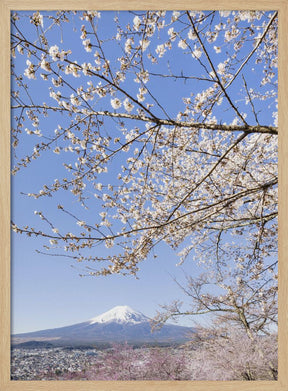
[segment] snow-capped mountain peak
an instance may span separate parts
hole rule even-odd
[[[124,305],[126,306],[117,306],[106,312],[91,319],[90,320],[90,324],[99,323],[109,323],[114,322],[122,324],[136,324],[150,321],[148,320],[150,319],[140,312],[134,310],[128,306]]]
[[[140,311],[135,311],[126,305],[114,307],[110,310],[87,321],[63,327],[15,335],[11,336],[13,344],[31,341],[47,341],[56,346],[83,346],[85,345],[90,346],[99,343],[111,343],[116,342],[121,343],[126,342],[147,344],[152,342],[152,344],[165,342],[166,343],[184,342],[191,338],[191,332],[196,332],[195,329],[176,325],[165,324],[160,330],[155,330],[152,335],[151,331],[150,318],[144,315]]]

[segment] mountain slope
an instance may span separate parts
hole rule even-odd
[[[132,310],[129,306],[116,306],[110,310],[96,317],[91,319],[91,324],[98,323],[104,323],[115,322],[121,324],[138,324],[144,322],[149,322],[149,318],[140,312]]]
[[[48,341],[56,345],[68,345],[118,342],[151,343],[174,343],[183,342],[189,338],[190,333],[196,331],[191,328],[181,326],[166,324],[159,331],[151,332],[150,318],[137,311],[133,311],[129,306],[118,306],[85,322],[64,327],[38,331],[29,333],[12,335],[12,343],[17,341],[17,343],[25,342],[35,340]]]

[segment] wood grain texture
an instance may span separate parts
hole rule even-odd
[[[164,0],[153,1],[125,0],[94,1],[86,0],[64,0],[60,2],[55,0],[36,0],[16,1],[0,0],[0,38],[1,46],[0,67],[1,94],[0,103],[1,110],[0,167],[0,216],[1,220],[0,229],[0,321],[0,391],[16,390],[23,391],[59,390],[64,391],[84,390],[113,391],[186,391],[191,390],[204,391],[288,391],[288,258],[288,160],[288,63],[288,0],[276,1],[261,0],[239,2],[239,0],[203,1]],[[59,8],[64,9],[130,10],[165,9],[200,9],[204,10],[213,9],[244,9],[279,10],[279,86],[279,224],[279,370],[279,380],[275,382],[218,382],[204,381],[200,382],[174,381],[123,382],[57,381],[46,381],[42,382],[28,381],[10,381],[10,209],[10,96],[9,15],[11,10],[31,10],[35,9],[46,10]]]
[[[211,9],[216,10],[248,9],[247,10],[255,9],[268,10],[276,10],[285,5],[286,0],[262,0],[241,1],[233,0],[229,1],[225,0],[175,0],[147,0],[143,1],[135,0],[108,0],[104,1],[94,0],[85,0],[81,1],[77,0],[64,1],[54,0],[49,1],[45,0],[41,1],[37,0],[3,0],[3,2],[10,10],[27,10],[40,9],[38,10],[61,9],[79,10],[86,9],[109,10],[157,10],[161,9],[166,10],[178,10],[180,9],[207,10]]]
[[[288,391],[288,261],[287,257],[288,251],[288,171],[288,135],[287,131],[288,127],[288,118],[287,114],[288,100],[288,93],[287,91],[288,81],[287,40],[288,36],[288,3],[286,0],[281,6],[279,13],[279,104],[279,173],[279,303],[279,358],[279,378],[281,383],[286,385]]]
[[[9,11],[5,5],[0,2],[1,28],[0,41],[1,45],[0,68],[1,102],[0,151],[0,223],[0,235],[1,241],[0,246],[1,250],[0,255],[0,391],[5,390],[1,382],[7,383],[10,376],[10,281],[10,173],[9,175],[10,167],[10,61],[9,50],[10,30]]]

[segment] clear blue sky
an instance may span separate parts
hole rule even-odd
[[[80,277],[81,268],[68,259],[37,254],[34,249],[39,249],[44,241],[40,239],[30,238],[12,233],[12,332],[17,333],[62,326],[87,320],[117,305],[128,305],[135,309],[142,311],[147,316],[154,316],[159,304],[169,303],[177,297],[181,297],[179,289],[173,280],[174,276],[183,280],[183,270],[175,266],[179,260],[175,253],[165,244],[161,245],[160,256],[155,260],[152,255],[141,267],[139,278],[115,276],[105,277]],[[50,158],[48,166],[44,158],[39,160],[12,178],[12,218],[20,224],[30,221],[40,221],[34,217],[34,210],[49,209],[46,204],[51,204],[50,213],[54,213],[55,204],[52,199],[35,200],[20,194],[20,192],[38,191],[42,187],[44,176],[46,184],[52,182],[62,168],[61,158],[54,154],[54,163]],[[59,43],[59,31],[55,35],[55,40],[51,39],[51,44],[56,43],[61,47],[68,48],[72,45],[72,41],[65,29],[63,33],[64,44]],[[37,80],[29,83],[34,93],[41,94],[41,86],[48,86],[37,76]],[[74,45],[73,52],[83,56],[82,42],[79,38],[79,21],[78,30],[74,36],[78,39]],[[102,29],[109,29],[109,23],[103,23],[103,18],[109,19],[113,13],[107,12],[102,14]],[[56,128],[58,124],[47,118],[45,124],[46,128],[50,126]],[[195,264],[185,265],[185,270],[189,273],[196,269]],[[21,67],[26,59],[18,56],[15,65]],[[28,34],[31,27],[27,19],[23,28]],[[160,95],[165,96],[166,92],[164,88]],[[60,124],[65,126],[65,117]],[[43,100],[47,101],[47,96],[43,95]]]
[[[69,260],[43,256],[35,254],[33,245],[37,245],[24,237],[14,238],[12,246],[13,267],[12,272],[12,326],[15,333],[63,326],[87,320],[117,305],[127,305],[139,310],[148,316],[154,316],[159,303],[168,303],[180,295],[179,289],[173,281],[170,273],[183,279],[183,272],[175,267],[177,259],[171,250],[169,250],[165,244],[158,260],[150,259],[143,264],[138,280],[132,277],[122,277],[118,275],[107,277],[80,277],[77,271]],[[185,270],[192,271],[192,265],[189,266]]]
[[[18,333],[63,326],[87,320],[117,305],[128,305],[152,317],[161,304],[167,304],[177,298],[186,300],[173,280],[173,276],[184,282],[184,271],[188,274],[200,272],[195,264],[187,262],[180,268],[175,266],[179,260],[175,252],[163,243],[158,250],[158,258],[154,259],[152,254],[142,265],[137,279],[130,277],[113,276],[107,277],[80,277],[81,270],[80,266],[65,258],[44,256],[35,252],[45,241],[12,233],[12,333]],[[44,183],[51,183],[62,169],[63,157],[53,154],[54,160],[40,159],[12,178],[12,219],[21,226],[28,221],[32,224],[40,220],[34,215],[34,210],[45,210],[55,215],[55,207],[61,200],[48,198],[35,200],[19,193],[23,192],[38,191]],[[49,33],[50,43],[65,49],[71,48],[76,59],[79,50],[78,62],[84,61],[85,54],[79,35],[80,22],[75,16],[75,21],[63,29],[63,43],[60,42],[61,36],[60,31]],[[169,91],[162,85],[155,86],[155,91],[161,102],[169,111],[172,116],[183,107],[181,100],[174,97],[188,96],[187,89],[193,92],[193,83],[189,82],[181,87],[177,85],[177,91],[173,90],[173,81],[169,85]],[[36,81],[29,81],[32,93],[38,95],[48,102],[48,98],[44,94],[42,86],[47,86],[38,75]],[[166,66],[168,58],[171,66],[176,61],[180,61],[174,51],[159,61],[158,72],[168,73]],[[104,36],[109,33],[111,12],[102,13],[100,31]],[[56,129],[57,123],[49,117],[39,127]],[[24,72],[26,57],[16,56],[16,67]],[[27,18],[22,30],[29,35],[31,27]],[[23,139],[24,144],[18,148],[21,156],[21,149],[31,148],[31,144]],[[190,65],[181,59],[184,72]],[[109,55],[113,53],[113,42],[107,48]],[[220,63],[222,54],[214,54]],[[61,117],[61,125],[65,126],[65,117]],[[258,76],[251,74],[247,82]],[[69,30],[73,26],[78,30],[73,33]],[[74,199],[67,195],[67,200],[72,203]],[[231,120],[228,113],[227,122]],[[93,212],[97,211],[95,206]],[[44,17],[44,27],[46,22]]]

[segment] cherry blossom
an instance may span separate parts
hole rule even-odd
[[[238,322],[251,340],[243,319],[255,325],[253,333],[267,332],[268,324],[277,323],[277,217],[278,213],[277,122],[278,115],[277,80],[277,12],[271,11],[147,11],[101,14],[97,11],[52,11],[47,13],[21,12],[11,15],[12,84],[11,103],[13,112],[12,143],[14,149],[12,175],[16,175],[49,159],[58,159],[61,169],[43,174],[43,184],[26,192],[36,203],[47,196],[56,209],[51,212],[48,207],[33,217],[41,219],[38,224],[21,225],[13,220],[12,227],[16,233],[47,240],[47,246],[38,252],[68,257],[83,265],[80,273],[94,276],[114,274],[137,275],[142,261],[156,253],[158,243],[165,243],[179,255],[178,265],[191,262],[204,270],[204,274],[214,285],[198,303],[197,313],[207,306],[213,310],[229,308],[230,322]],[[71,33],[70,41],[61,40],[63,27]],[[257,301],[249,302],[249,289],[254,289]],[[29,26],[29,34],[20,34],[22,26]],[[41,82],[41,94],[34,93],[36,84]],[[242,307],[246,318],[238,314]],[[102,252],[95,251],[95,246],[102,247]],[[102,27],[108,20],[111,28]],[[213,294],[219,288],[222,294]]]

